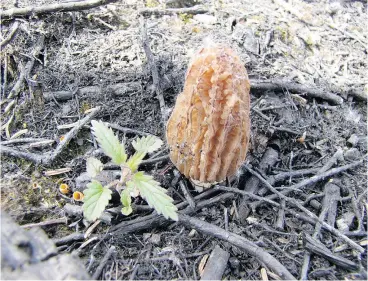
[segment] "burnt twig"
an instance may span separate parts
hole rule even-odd
[[[357,264],[345,258],[334,255],[330,250],[321,243],[307,234],[305,232],[304,235],[303,239],[304,247],[305,248],[315,254],[316,254],[325,258],[338,266],[348,270],[356,270],[360,267]]]
[[[0,49],[7,45],[14,37],[15,34],[18,29],[20,23],[17,21],[12,25],[11,30],[6,37],[6,38],[3,39],[0,43]]]
[[[65,135],[63,140],[58,144],[56,148],[42,163],[43,163],[47,165],[51,164],[54,159],[62,152],[69,143],[78,133],[84,125],[91,121],[92,118],[99,112],[100,108],[101,107],[97,107],[91,111],[89,115],[78,121],[78,125],[76,126],[72,129]]]
[[[210,11],[202,6],[198,5],[197,6],[186,8],[173,8],[169,9],[151,8],[144,8],[139,10],[139,13],[143,15],[164,15],[179,14],[183,13],[190,14],[203,14],[208,12]]]
[[[267,81],[257,80],[250,80],[251,86],[251,90],[260,91],[281,91],[285,89],[294,92],[301,94],[304,94],[310,97],[325,100],[334,104],[342,104],[344,99],[334,94],[318,88],[309,86],[305,86],[297,83],[280,79],[272,79]]]
[[[165,104],[160,83],[159,74],[157,66],[155,62],[155,59],[150,48],[149,43],[149,39],[147,33],[146,21],[142,16],[140,19],[141,29],[141,33],[143,48],[145,52],[147,59],[147,61],[151,71],[153,82],[153,90],[156,94],[156,98],[158,99],[160,107],[162,120],[165,125],[166,121],[166,108]]]
[[[59,154],[63,151],[70,141],[71,139],[75,137],[82,127],[92,119],[97,113],[100,109],[100,107],[96,107],[91,113],[78,122],[78,125],[76,126],[67,133],[64,138],[51,153],[38,154],[22,151],[16,150],[16,149],[0,145],[0,154],[14,157],[19,158],[23,158],[28,160],[34,163],[39,164],[50,165],[55,158],[59,156]]]
[[[116,124],[110,123],[108,123],[108,126],[116,130],[123,132],[127,134],[133,134],[143,136],[147,136],[151,135],[151,134],[136,130],[124,127],[122,127]]]
[[[353,162],[340,167],[331,169],[327,171],[314,176],[310,178],[304,180],[298,183],[293,185],[282,191],[280,192],[284,195],[286,195],[293,191],[301,191],[308,185],[316,183],[334,175],[341,173],[349,169],[351,169],[363,164],[363,160],[360,160]],[[276,194],[273,194],[268,196],[265,198],[272,200],[278,197]],[[257,208],[258,205],[253,206]],[[254,204],[258,204],[260,203],[256,203]],[[263,177],[262,180],[264,180]]]
[[[42,163],[43,157],[43,155],[28,152],[24,151],[17,150],[17,149],[1,145],[0,146],[0,154],[2,155],[9,156],[17,158],[22,158],[30,161],[34,163],[38,164]]]
[[[269,167],[273,167],[278,160],[279,154],[279,152],[271,146],[270,145],[262,157],[261,161],[259,165],[259,169],[263,172],[267,172],[266,171]],[[247,196],[241,199],[238,212],[239,212],[239,217],[241,222],[244,223],[249,214],[250,210],[248,207]],[[246,182],[245,186],[244,191],[256,194],[259,187],[260,182],[258,178],[254,176],[251,176]]]
[[[155,226],[160,225],[165,223],[169,223],[169,221],[165,219],[162,215],[158,215],[154,213],[153,214],[128,221],[124,221],[112,227],[111,232],[120,234],[125,233],[129,233],[146,229],[150,229]],[[194,213],[198,210],[204,207],[213,205],[213,204],[224,201],[228,199],[233,198],[234,194],[230,193],[226,193],[219,195],[206,200],[201,201],[197,203],[195,208],[188,207],[180,211],[180,213],[189,215]],[[185,201],[176,205],[177,209],[182,209],[189,204]],[[200,194],[193,199],[198,200],[202,198],[202,194]]]
[[[183,180],[180,180],[179,183],[180,188],[182,192],[190,207],[194,208],[195,206],[195,202],[186,185]],[[174,174],[180,173],[176,170],[174,170]]]
[[[322,205],[322,209],[318,219],[325,220],[326,216],[331,217],[336,216],[337,207],[337,203],[340,198],[340,188],[334,184],[329,182],[325,186],[325,194],[324,199]],[[304,255],[303,264],[301,271],[301,280],[308,280],[308,273],[309,265],[311,257],[311,253],[307,251]],[[316,223],[313,235],[313,239],[317,239],[320,234],[321,226],[319,223]],[[327,223],[334,227],[334,220],[328,218]]]
[[[66,244],[77,241],[81,241],[85,239],[84,234],[82,233],[73,233],[67,236],[56,239],[53,239],[53,243],[54,242],[56,246],[58,246]]]
[[[111,246],[103,258],[96,270],[92,277],[92,280],[97,280],[99,277],[103,269],[106,265],[110,258],[115,252],[116,248],[115,246]]]
[[[278,216],[275,224],[275,228],[279,230],[283,230],[284,229],[285,219],[285,200],[281,200],[280,208],[279,208],[278,212]]]
[[[228,232],[219,227],[198,219],[183,214],[179,214],[179,222],[206,234],[221,239],[230,243],[238,247],[244,251],[255,257],[260,261],[265,264],[268,268],[272,270],[277,274],[284,280],[295,280],[295,277],[276,259],[267,252],[257,245],[241,236],[238,235],[231,232]]]
[[[25,80],[30,74],[35,62],[35,58],[41,51],[44,47],[44,43],[45,37],[44,35],[41,35],[38,40],[36,44],[35,48],[32,54],[31,58],[27,63],[25,67],[21,72],[17,81],[7,97],[9,99],[11,99],[19,94]],[[1,11],[0,13],[0,19],[1,17]]]
[[[363,248],[359,245],[327,223],[321,220],[313,213],[303,206],[296,200],[292,198],[286,196],[282,193],[278,191],[271,185],[260,175],[251,169],[247,167],[246,168],[247,170],[254,175],[258,177],[265,186],[269,188],[270,192],[271,191],[281,199],[282,199],[296,207],[305,213],[310,217],[316,220],[326,229],[332,233],[336,236],[343,240],[347,243],[353,248],[361,253],[364,252],[364,248]]]
[[[87,0],[83,1],[77,1],[52,4],[36,6],[32,6],[21,8],[13,8],[6,10],[0,11],[0,18],[5,19],[16,17],[28,16],[58,12],[77,11],[89,9],[117,1],[118,0]]]

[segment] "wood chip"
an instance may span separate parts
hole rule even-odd
[[[73,169],[69,168],[60,168],[60,169],[45,171],[44,174],[46,176],[50,176],[57,175],[69,172]]]
[[[261,273],[261,277],[263,281],[268,281],[269,280],[268,277],[267,272],[265,268],[261,268],[260,273]]]

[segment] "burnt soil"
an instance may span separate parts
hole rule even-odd
[[[130,1],[126,0],[81,11],[58,12],[3,19],[1,27],[2,40],[8,36],[15,23],[20,23],[13,37],[1,50],[1,146],[28,153],[43,155],[53,151],[72,127],[59,127],[83,119],[91,108],[101,107],[94,118],[137,131],[114,130],[120,139],[125,138],[128,154],[134,151],[131,143],[141,132],[156,135],[165,141],[165,122],[184,83],[186,68],[191,58],[202,45],[222,44],[233,48],[245,64],[251,81],[281,79],[284,84],[275,89],[251,90],[251,145],[245,162],[236,177],[223,184],[242,190],[246,188],[263,197],[273,193],[261,182],[251,187],[249,167],[271,181],[273,176],[291,174],[271,183],[279,191],[309,178],[327,166],[328,170],[364,160],[353,168],[321,179],[287,195],[318,217],[329,200],[324,200],[326,186],[333,184],[339,187],[328,219],[332,226],[365,249],[361,254],[344,241],[324,229],[316,236],[334,255],[352,261],[357,267],[349,270],[316,254],[311,255],[308,273],[308,279],[325,280],[366,279],[367,261],[367,83],[367,4],[362,1],[329,2],[325,1],[169,1],[174,8],[190,7],[198,2],[208,11],[204,14],[177,13],[170,15],[145,15],[148,38],[143,38],[139,9],[148,8],[164,9],[164,1]],[[116,252],[105,265],[99,278],[103,280],[130,279],[199,279],[205,260],[217,244],[231,255],[222,278],[256,280],[261,279],[261,269],[265,267],[270,279],[277,278],[262,262],[228,242],[204,234],[180,223],[163,220],[128,231],[123,228],[112,233],[120,222],[139,220],[151,214],[151,210],[143,207],[146,203],[138,198],[134,203],[138,206],[131,216],[126,217],[119,213],[119,200],[110,202],[108,220],[103,220],[94,228],[90,237],[99,238],[77,251],[91,276],[110,247],[115,246]],[[42,226],[49,237],[56,240],[76,232],[84,233],[91,225],[78,214],[72,215],[65,210],[65,204],[81,206],[81,202],[74,201],[70,194],[60,194],[59,185],[66,182],[73,191],[86,187],[79,181],[86,169],[86,159],[93,154],[105,164],[110,160],[99,153],[88,122],[49,165],[1,152],[1,207],[21,225],[67,218],[67,223]],[[305,253],[305,234],[313,235],[316,229],[307,214],[291,204],[276,197],[275,201],[285,205],[281,209],[266,202],[232,193],[227,200],[222,200],[191,213],[195,217],[239,235],[255,243],[280,261],[295,277],[299,279]],[[175,167],[166,159],[141,166],[141,170],[153,176],[178,203],[186,200],[178,181],[184,181],[193,197],[198,195],[190,182],[174,174]],[[142,45],[142,39],[149,42],[159,74],[159,81],[165,105],[160,107],[150,65]],[[337,104],[323,97],[315,98],[306,92],[290,91],[287,86],[289,81],[341,97],[341,103]],[[8,98],[26,66],[32,59],[35,63],[15,96]],[[31,148],[28,142],[5,142],[25,138],[54,140],[52,144]],[[59,245],[60,253],[76,251],[86,239]],[[44,5],[59,1],[32,0],[19,1],[19,7]],[[276,161],[260,162],[269,148],[276,151]],[[45,172],[70,167],[68,172],[49,176]],[[226,192],[213,191],[199,201],[209,200]],[[159,154],[147,156],[153,159],[168,154],[168,148],[164,145]],[[2,9],[10,9],[15,1],[2,1]],[[293,176],[292,171],[312,169],[310,173]],[[74,94],[68,99],[60,99],[61,91]],[[43,37],[45,41],[36,56],[34,52]],[[110,165],[108,174],[114,171]]]

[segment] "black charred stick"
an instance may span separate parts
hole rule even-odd
[[[278,160],[279,150],[279,144],[276,139],[268,148],[264,154],[259,165],[259,170],[265,173],[269,167],[273,167]],[[248,200],[247,195],[241,199],[239,206],[239,217],[241,222],[244,223],[249,214],[250,210],[248,207]],[[256,194],[260,185],[260,181],[256,176],[252,176],[246,181],[244,191]]]
[[[303,240],[304,246],[304,248],[311,252],[320,256],[323,257],[328,260],[332,263],[347,270],[356,270],[360,267],[357,264],[345,258],[341,257],[338,256],[334,254],[326,247],[321,243],[307,234],[304,234]]]

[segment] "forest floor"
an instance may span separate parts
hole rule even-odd
[[[149,0],[145,1],[75,1],[80,4],[96,2],[96,8],[77,8],[72,1],[64,1],[71,8],[53,9],[51,5],[62,1],[40,0],[17,1],[19,7],[47,8],[40,11],[14,8],[14,1],[4,0],[1,4],[1,207],[20,225],[40,226],[57,245],[59,253],[74,253],[80,257],[91,276],[104,280],[131,279],[197,279],[213,265],[212,252],[220,249],[225,261],[215,260],[217,270],[223,267],[222,278],[254,280],[304,278],[319,280],[367,280],[367,103],[368,89],[367,66],[367,5],[365,1],[274,0],[170,1]],[[120,201],[113,200],[100,220],[92,224],[82,218],[81,203],[72,199],[72,192],[63,195],[58,188],[64,182],[73,191],[83,191],[89,179],[86,175],[86,160],[90,155],[99,158],[105,165],[106,175],[114,177],[117,172],[98,148],[89,127],[92,119],[108,122],[120,139],[125,138],[128,153],[133,153],[132,140],[151,133],[165,141],[165,123],[183,86],[188,63],[200,46],[219,44],[233,48],[245,65],[251,82],[251,144],[246,160],[235,179],[221,186],[198,194],[186,179],[178,177],[168,155],[167,146],[147,158],[142,170],[151,175],[168,191],[184,216],[176,223],[154,213],[143,200],[135,199],[133,215],[125,216],[120,213]],[[142,43],[147,43],[153,56],[147,55]],[[281,265],[270,263],[269,254]]]

